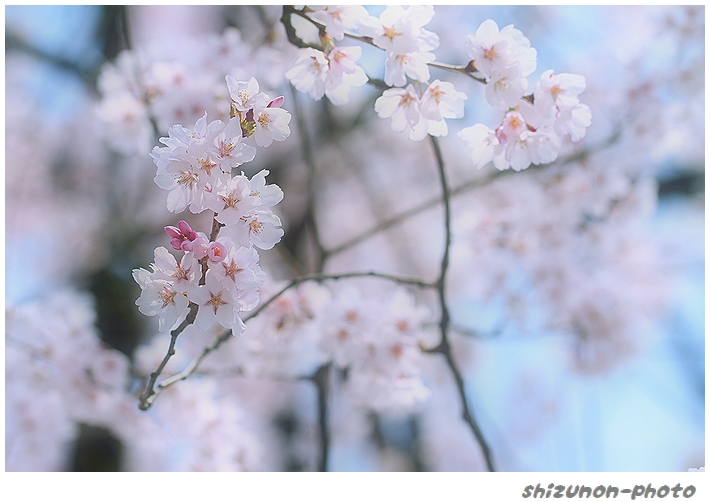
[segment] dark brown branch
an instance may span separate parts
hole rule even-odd
[[[436,284],[441,312],[439,325],[441,337],[441,343],[431,351],[442,354],[455,380],[462,409],[462,418],[471,429],[482,451],[488,471],[495,471],[492,460],[490,449],[474,417],[466,396],[463,378],[453,358],[448,338],[450,320],[446,295],[446,275],[449,263],[449,256],[452,239],[451,222],[450,197],[443,158],[437,138],[430,136],[435,155],[442,190],[445,218],[445,245],[440,267],[440,274]]]
[[[178,337],[186,327],[194,322],[199,308],[197,304],[191,302],[189,308],[189,312],[187,316],[179,326],[171,332],[171,338],[168,350],[160,365],[155,372],[151,373],[146,389],[139,398],[139,409],[146,411],[150,407],[157,396],[158,392],[154,389],[155,383],[170,359],[175,353],[175,345]]]
[[[433,288],[437,285],[417,279],[374,272],[352,272],[354,273],[336,274],[331,275],[325,274],[311,274],[294,279],[269,298],[243,319],[245,323],[259,314],[281,295],[299,284],[310,281],[341,280],[339,279],[362,277],[374,277],[399,283],[424,288]],[[212,352],[233,337],[232,330],[227,330],[212,343],[204,348],[201,354],[197,357],[182,371],[164,380],[154,389],[155,382],[167,363],[168,355],[157,372],[152,374],[149,386],[144,395],[150,390],[150,400],[145,408],[141,406],[141,409],[147,409],[163,390],[182,380],[186,379],[195,373],[204,359]],[[176,331],[184,329],[185,320]],[[171,346],[169,350],[174,349],[174,343],[171,339]],[[143,405],[143,396],[141,396],[141,405]]]
[[[318,418],[320,438],[320,452],[318,470],[320,472],[328,472],[328,462],[330,439],[328,420],[328,402],[329,388],[330,364],[325,364],[320,366],[311,379],[316,386],[318,397]]]
[[[402,222],[413,216],[442,203],[444,197],[440,195],[424,202],[387,220],[380,223],[336,246],[325,251],[329,257],[342,252],[372,237],[377,234]],[[528,170],[537,170],[563,166],[586,158],[592,154],[609,146],[619,140],[621,134],[620,130],[616,130],[607,138],[594,145],[581,150],[565,158],[549,164],[539,166],[535,165],[531,166]],[[450,196],[454,197],[480,187],[485,186],[500,178],[518,174],[515,170],[509,169],[504,171],[495,171],[484,178],[476,178],[462,184],[450,190]]]
[[[289,42],[299,48],[311,48],[322,51],[324,48],[318,45],[305,42],[297,35],[296,31],[291,22],[291,14],[297,14],[307,18],[307,16],[304,16],[292,6],[285,5],[283,8],[282,15],[280,19],[281,22],[284,26]]]
[[[307,188],[308,192],[304,218],[307,228],[311,230],[317,253],[315,268],[316,272],[322,272],[325,258],[326,256],[325,249],[320,238],[315,212],[316,168],[312,145],[308,133],[305,121],[299,103],[298,95],[294,87],[290,86],[297,126],[299,133],[303,158],[308,170],[308,179]]]
[[[286,29],[288,40],[294,45],[301,48],[312,48],[323,51],[323,47],[305,42],[297,36],[293,27],[290,21],[290,15],[294,14],[308,21],[319,29],[319,33],[325,34],[325,25],[313,19],[307,15],[307,7],[300,11],[293,6],[284,6],[281,21],[284,25]],[[470,63],[466,66],[462,66],[438,62],[431,62],[426,65],[436,68],[463,74],[483,84],[487,83],[485,79],[474,74],[475,70]],[[374,47],[378,47],[371,37],[363,36],[344,32],[344,36],[350,39],[355,40]],[[385,89],[390,88],[384,82],[378,79],[369,79],[376,81],[376,86],[381,89]]]

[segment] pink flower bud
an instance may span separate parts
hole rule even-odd
[[[192,230],[190,226],[186,221],[182,220],[181,219],[178,223],[178,227],[184,236],[189,240],[194,240],[197,236],[196,232]]]
[[[181,245],[184,240],[184,236],[182,235],[177,227],[167,226],[163,228],[168,234],[171,238],[170,243],[174,250],[181,250]]]
[[[183,220],[179,220],[178,227],[170,226],[163,227],[164,229],[171,238],[170,245],[176,250],[185,250],[184,246],[185,242],[193,241],[197,236],[196,232],[192,230],[188,223]]]
[[[503,135],[507,139],[518,137],[528,127],[522,115],[518,112],[509,112],[503,120],[501,127]]]
[[[267,108],[280,108],[284,101],[284,96],[280,96],[268,102]]]
[[[218,242],[211,242],[208,247],[207,252],[210,261],[214,263],[218,263],[224,260],[227,253],[225,246]]]
[[[199,260],[207,256],[208,252],[208,241],[205,235],[197,234],[196,238],[191,241],[184,241],[181,248],[182,250],[192,252],[197,259]]]
[[[169,226],[164,227],[164,229],[168,234],[171,238],[177,238],[181,237],[181,233],[177,227]]]

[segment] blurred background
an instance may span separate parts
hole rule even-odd
[[[316,393],[309,382],[264,376],[264,367],[250,374],[219,374],[214,368],[178,384],[147,412],[137,410],[137,396],[165,353],[169,338],[133,304],[141,292],[130,271],[150,264],[155,246],[168,245],[162,228],[184,218],[205,233],[211,224],[208,215],[173,215],[166,210],[165,193],[154,184],[155,167],[148,153],[173,123],[190,127],[207,110],[212,120],[224,114],[225,74],[244,81],[252,75],[293,114],[291,138],[264,151],[242,169],[250,176],[265,168],[286,195],[277,209],[286,233],[280,245],[259,254],[272,285],[307,272],[376,271],[434,278],[443,248],[443,213],[439,204],[422,205],[440,195],[429,142],[411,143],[373,112],[379,91],[370,85],[352,90],[351,102],[341,108],[296,92],[283,76],[298,54],[285,37],[279,6],[9,6],[5,7],[6,463],[7,471],[316,470],[319,447]],[[556,163],[498,176],[491,165],[477,172],[455,132],[480,121],[493,128],[500,114],[486,104],[482,86],[462,75],[431,72],[468,95],[465,118],[449,123],[450,132],[441,142],[453,196],[453,240],[449,287],[455,356],[463,371],[469,397],[500,471],[682,471],[705,465],[704,172],[704,7],[438,6],[428,29],[441,36],[436,61],[466,65],[464,41],[486,18],[521,30],[538,52],[531,84],[547,69],[584,75],[588,88],[579,98],[591,108],[594,119],[582,143],[565,145]],[[347,391],[334,382],[330,403],[330,471],[485,470],[478,447],[463,423],[452,379],[436,355],[426,355],[420,371],[430,397],[415,409],[391,414],[348,401]],[[171,369],[179,372],[209,339],[186,337]],[[385,59],[378,49],[363,46],[362,65],[371,77],[382,78]],[[416,302],[437,315],[434,296],[411,290]],[[307,358],[296,343],[284,349],[289,363]],[[409,210],[412,215],[382,229],[377,226]],[[364,281],[358,287],[364,296],[380,287]],[[226,345],[220,361],[241,357]],[[436,336],[435,326],[424,326],[423,340]]]

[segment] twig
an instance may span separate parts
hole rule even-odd
[[[442,190],[445,218],[445,246],[440,267],[440,274],[436,284],[441,312],[441,316],[439,324],[441,336],[441,343],[429,352],[442,353],[455,380],[462,409],[462,418],[471,429],[483,453],[488,471],[495,471],[492,460],[490,449],[474,417],[466,396],[463,378],[453,358],[448,337],[450,319],[449,315],[445,289],[446,275],[449,263],[449,256],[452,239],[451,224],[450,197],[445,171],[443,158],[437,139],[430,135],[431,141],[435,154]]]
[[[306,43],[296,35],[295,30],[290,21],[290,15],[295,14],[309,22],[319,29],[319,33],[325,33],[325,25],[322,23],[313,19],[307,15],[307,7],[300,11],[293,6],[284,6],[281,21],[284,25],[286,29],[288,40],[294,45],[301,48],[312,48],[323,51],[324,47],[314,44]],[[463,66],[439,62],[431,62],[426,65],[436,68],[463,74],[483,84],[488,83],[485,79],[475,75],[475,68],[470,64]],[[350,39],[355,40],[371,46],[381,48],[376,45],[371,37],[363,36],[344,32],[344,36]],[[376,79],[369,80],[376,80],[378,88],[390,88],[380,80]]]
[[[413,216],[442,203],[443,196],[439,195],[376,225],[362,232],[325,252],[328,257],[342,252],[370,238],[379,233],[404,221]],[[565,158],[552,163],[539,166],[533,165],[528,170],[550,169],[554,167],[560,167],[586,158],[590,155],[615,143],[622,135],[618,128],[610,136],[594,145],[576,152]],[[519,173],[513,170],[509,169],[502,171],[495,171],[486,177],[473,179],[458,186],[449,191],[451,197],[457,196],[473,189],[485,186],[500,178]]]
[[[151,373],[146,389],[139,398],[139,409],[145,411],[150,407],[157,396],[158,392],[154,389],[155,383],[170,359],[175,353],[175,344],[180,333],[189,325],[193,323],[196,317],[198,309],[198,305],[191,302],[189,308],[188,314],[181,324],[176,329],[171,332],[171,339],[168,350],[157,370]]]
[[[313,240],[318,254],[316,260],[315,268],[317,272],[322,272],[325,258],[326,256],[325,249],[321,241],[316,220],[314,203],[315,197],[315,190],[316,168],[312,145],[309,138],[305,121],[301,112],[298,95],[294,87],[290,86],[297,126],[299,133],[303,155],[303,159],[308,169],[308,180],[307,187],[308,193],[305,211],[305,223],[313,234]]]
[[[171,344],[166,358],[157,371],[151,374],[151,380],[148,387],[142,396],[140,409],[144,410],[149,408],[161,392],[179,381],[184,380],[196,372],[203,360],[212,352],[233,337],[231,330],[227,330],[212,343],[204,348],[201,354],[197,357],[182,371],[164,380],[153,389],[157,379],[174,349],[174,339],[171,339]],[[426,288],[434,288],[435,284],[412,278],[374,272],[354,272],[342,274],[316,274],[306,275],[292,280],[280,290],[269,298],[243,319],[244,323],[258,315],[282,294],[288,290],[304,282],[313,281],[338,280],[347,278],[364,277],[375,277],[399,283]],[[175,331],[182,330],[188,325],[185,320]],[[178,338],[176,333],[173,338]]]
[[[291,43],[297,47],[302,48],[312,48],[318,50],[322,50],[322,47],[318,45],[305,42],[296,34],[296,31],[290,20],[291,14],[298,14],[305,18],[301,13],[292,6],[287,6],[283,6],[282,15],[280,19],[281,22],[284,26],[288,40]]]
[[[318,418],[320,438],[320,451],[318,471],[323,472],[328,472],[328,462],[330,439],[328,420],[328,399],[329,389],[330,363],[320,366],[311,379],[316,386],[318,397]]]

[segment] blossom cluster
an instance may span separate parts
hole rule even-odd
[[[6,350],[6,406],[7,412],[6,437],[6,468],[10,471],[53,471],[62,469],[68,445],[78,432],[78,423],[104,424],[116,410],[122,400],[135,410],[133,399],[127,392],[129,361],[125,355],[102,345],[95,333],[94,321],[95,313],[89,296],[62,291],[47,300],[9,308],[6,314],[7,345]]]
[[[190,381],[165,393],[160,406],[152,413],[140,412],[135,405],[135,396],[131,391],[131,363],[126,355],[103,344],[95,326],[95,307],[88,295],[66,290],[48,298],[10,308],[7,314],[6,467],[7,471],[58,471],[70,469],[72,443],[79,437],[81,424],[103,429],[122,443],[124,468],[134,471],[228,471],[263,470],[268,468],[263,442],[256,437],[239,404],[221,395],[214,382],[207,380]]]
[[[587,87],[584,76],[564,73],[555,75],[552,70],[545,71],[536,85],[532,95],[527,97],[527,76],[536,69],[536,53],[522,33],[509,25],[500,30],[494,21],[488,19],[478,29],[475,36],[468,35],[466,43],[466,51],[471,60],[470,65],[475,72],[483,76],[486,82],[486,98],[489,104],[505,112],[500,126],[493,130],[481,123],[459,131],[459,138],[472,149],[472,160],[475,167],[480,168],[492,161],[498,170],[512,168],[517,171],[525,169],[532,164],[545,164],[555,160],[561,145],[561,138],[565,136],[576,142],[583,138],[591,121],[591,112],[588,106],[579,102],[578,95]]]
[[[136,269],[132,275],[143,291],[136,303],[143,314],[151,316],[158,315],[160,332],[169,329],[186,316],[191,302],[199,307],[195,321],[198,328],[206,331],[217,323],[238,333],[246,329],[239,315],[241,311],[253,309],[259,302],[258,288],[263,284],[265,277],[258,264],[259,256],[254,248],[271,249],[283,235],[280,219],[270,208],[282,201],[283,193],[277,185],[266,185],[267,170],[262,170],[250,179],[243,174],[231,175],[232,170],[255,157],[257,147],[267,147],[274,141],[283,141],[289,134],[290,113],[280,107],[283,97],[273,99],[259,90],[259,84],[253,77],[247,81],[238,81],[228,74],[226,79],[231,101],[230,119],[226,124],[218,119],[207,124],[207,113],[199,119],[192,130],[179,125],[170,126],[168,138],[160,138],[165,147],[155,147],[151,155],[157,167],[155,182],[159,187],[168,191],[167,206],[171,212],[180,212],[189,207],[192,213],[214,210],[215,230],[211,236],[195,231],[182,219],[177,227],[165,226],[173,250],[185,252],[180,262],[162,246],[155,249],[152,270]],[[224,227],[224,234],[217,239],[217,231]]]
[[[222,348],[212,361],[206,361],[206,368],[226,370],[237,367],[247,375],[262,377],[298,378],[312,374],[320,365],[331,364],[336,368],[347,372],[343,389],[344,396],[357,408],[396,413],[413,411],[428,399],[429,392],[422,380],[422,352],[420,346],[429,312],[427,308],[416,304],[413,296],[402,288],[365,293],[353,284],[340,287],[307,282],[283,292],[257,317],[251,320],[247,329],[241,336]],[[264,291],[277,291],[282,284],[268,283]]]
[[[233,75],[241,81],[255,76],[268,87],[274,89],[282,83],[285,60],[291,49],[277,37],[268,45],[253,47],[242,39],[241,32],[230,26],[221,34],[211,34],[198,37],[178,37],[167,43],[153,43],[144,48],[121,51],[113,63],[106,63],[99,76],[98,85],[102,98],[97,107],[97,115],[105,130],[105,137],[113,148],[126,155],[141,154],[149,150],[154,126],[162,133],[175,123],[192,124],[206,112],[212,117],[227,121],[230,97],[224,89],[224,75]]]
[[[656,204],[656,187],[650,179],[631,180],[622,173],[610,171],[603,165],[599,167],[574,165],[575,169],[560,169],[544,173],[538,178],[508,179],[481,190],[460,215],[457,222],[461,239],[452,249],[452,289],[486,306],[503,305],[500,321],[504,329],[519,329],[525,333],[552,332],[563,334],[562,352],[572,370],[579,373],[594,374],[606,372],[618,366],[640,350],[645,342],[638,327],[645,324],[652,313],[662,312],[666,301],[663,275],[655,272],[660,259],[658,252],[645,230],[639,226],[639,216],[652,210]],[[461,279],[465,271],[482,279],[476,284]],[[550,200],[555,201],[556,211],[549,211]]]
[[[492,20],[485,20],[474,34],[467,37],[464,48],[469,60],[466,66],[436,65],[434,52],[439,46],[439,36],[423,27],[435,16],[432,6],[388,6],[378,17],[372,16],[362,7],[306,7],[301,13],[319,26],[323,52],[312,48],[304,49],[286,76],[298,90],[320,100],[324,94],[336,105],[347,103],[349,87],[364,84],[367,80],[364,70],[355,64],[361,54],[359,47],[336,48],[333,40],[342,40],[346,34],[384,50],[386,54],[384,82],[389,88],[375,101],[375,110],[380,118],[390,118],[393,131],[406,133],[411,140],[420,141],[429,136],[445,136],[449,133],[446,120],[463,118],[466,94],[455,89],[452,83],[439,80],[430,81],[430,65],[460,71],[485,84],[487,102],[504,113],[500,126],[494,130],[480,123],[461,130],[458,137],[472,149],[473,164],[480,168],[492,161],[497,169],[523,170],[533,164],[550,163],[556,159],[565,136],[576,142],[583,138],[591,120],[591,112],[588,106],[580,103],[578,97],[586,85],[584,77],[565,73],[554,75],[552,69],[543,73],[532,94],[528,96],[528,78],[535,70],[537,53],[525,36],[511,25],[501,28]]]

